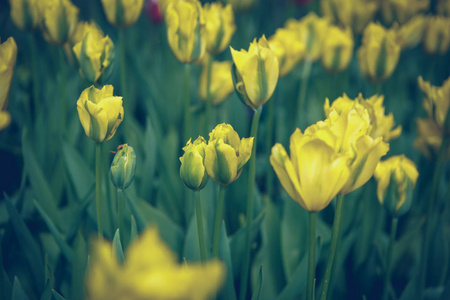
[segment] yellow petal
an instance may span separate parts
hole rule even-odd
[[[221,138],[217,140],[210,140],[205,150],[205,166],[208,174],[213,180],[222,185],[225,186],[233,182],[237,178],[238,172],[237,174],[238,159],[236,155],[236,151],[229,145],[225,143]]]

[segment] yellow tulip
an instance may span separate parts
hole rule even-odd
[[[116,153],[111,164],[110,169],[111,180],[116,188],[121,189],[125,189],[131,184],[133,180],[135,175],[136,163],[136,155],[133,148],[127,144],[119,146],[120,148]]]
[[[236,29],[234,18],[234,13],[231,5],[224,6],[219,2],[212,3],[206,3],[203,8],[205,19],[206,41],[206,46],[207,50],[210,54],[215,55],[221,53],[230,43],[232,37]]]
[[[421,43],[424,37],[424,34],[427,23],[427,18],[422,15],[418,15],[413,17],[398,29],[398,42],[402,49],[412,48],[416,46]]]
[[[379,24],[370,23],[364,31],[361,47],[358,49],[357,54],[361,74],[373,82],[380,82],[391,76],[397,65],[399,58],[401,48],[397,41],[397,34],[395,30],[388,30]]]
[[[377,182],[377,196],[379,201],[394,218],[400,216],[408,211],[411,205],[412,199],[412,191],[419,175],[415,163],[403,155],[400,155],[391,157],[386,160],[379,163],[374,174],[374,176]]]
[[[426,52],[430,54],[438,54],[442,55],[446,53],[450,47],[450,17],[445,17],[437,16],[435,17],[430,17],[428,20],[428,24],[425,30],[424,40],[424,44]]]
[[[332,72],[337,72],[342,71],[346,69],[350,63],[353,55],[353,48],[354,46],[353,35],[350,28],[348,27],[344,30],[336,26],[329,26],[327,33],[324,39],[322,59],[322,64],[327,71]]]
[[[234,11],[238,12],[245,11],[249,9],[255,4],[255,0],[225,0],[224,2],[231,5]]]
[[[296,32],[293,30],[282,28],[276,30],[274,35],[270,37],[268,41],[270,46],[272,50],[275,54],[278,60],[279,66],[279,76],[282,77],[288,74],[303,57],[305,50],[305,45],[298,40]]]
[[[42,0],[39,2],[43,15],[42,29],[44,37],[48,42],[61,46],[67,42],[71,37],[75,30],[75,28],[78,22],[78,17],[79,9],[69,0]]]
[[[212,61],[211,72],[210,92],[211,102],[216,105],[222,103],[230,94],[234,89],[231,72],[232,63],[229,61],[220,62],[216,61]],[[199,90],[198,90],[200,99],[206,101],[207,95],[207,65],[204,65],[202,71],[200,78],[199,85]]]
[[[437,9],[438,14],[443,15],[449,17],[450,17],[450,0],[438,0]]]
[[[272,148],[270,162],[282,185],[291,198],[297,202],[308,211],[319,211],[325,208],[341,190],[348,180],[350,173],[348,165],[348,158],[344,155],[339,154],[329,145],[318,137],[301,133],[300,129],[296,129],[290,139],[290,158],[282,144],[276,144]]]
[[[324,107],[325,116],[327,116],[334,110],[341,113],[343,111],[355,108],[360,111],[366,109],[369,115],[370,123],[368,134],[375,139],[381,136],[385,142],[390,141],[399,137],[402,131],[402,126],[397,126],[394,130],[395,123],[394,118],[392,113],[385,115],[385,109],[383,105],[384,96],[375,95],[367,99],[365,99],[361,93],[355,99],[351,99],[345,94],[341,97],[337,98],[331,105],[329,100],[327,97]]]
[[[235,88],[241,100],[247,105],[255,109],[268,101],[274,92],[278,80],[279,70],[278,61],[275,54],[271,49],[264,35],[256,42],[256,37],[251,44],[248,51],[243,50],[237,51],[230,47],[232,56],[234,63],[232,74]]]
[[[429,10],[430,0],[385,0],[381,2],[381,11],[385,21],[388,24],[392,24],[393,22],[397,22],[401,24],[405,23],[412,17],[419,14],[421,12]]]
[[[193,143],[189,140],[186,145],[183,149],[185,153],[180,159],[181,164],[180,171],[180,177],[183,182],[186,186],[192,190],[199,190],[203,189],[207,185],[208,177],[204,163],[205,161],[205,150],[207,145],[206,141],[203,137],[199,136]]]
[[[38,4],[39,0],[10,0],[11,14],[11,18],[14,24],[19,28],[23,30],[32,30],[36,28],[40,23],[42,19],[42,13],[39,5]]]
[[[124,116],[124,110],[122,104],[122,97],[113,96],[113,85],[105,85],[101,90],[96,88],[93,86],[85,89],[81,94],[77,102],[77,108],[79,117],[81,124],[85,131],[86,135],[98,143],[111,139],[114,135]]]
[[[9,93],[11,83],[14,71],[14,68],[17,56],[17,46],[15,41],[13,37],[9,37],[5,42],[0,44],[0,111],[4,111],[6,108],[8,103]],[[10,123],[5,121],[8,117],[3,116],[3,123]]]
[[[209,139],[208,144],[205,150],[205,166],[208,174],[213,180],[222,185],[226,186],[232,183],[240,176],[243,167],[247,162],[250,159],[253,145],[253,137],[240,139],[238,134],[230,124],[218,124],[209,135]]]
[[[437,125],[435,121],[431,119],[425,119],[419,118],[416,120],[417,128],[417,137],[414,143],[415,148],[419,150],[424,156],[430,159],[434,154],[438,153],[441,146],[444,133],[444,129]],[[447,148],[445,158],[449,159],[450,155],[450,148]]]
[[[113,43],[109,37],[104,35],[102,31],[94,24],[84,26],[85,34],[81,41],[74,45],[73,50],[80,66],[80,73],[89,83],[93,84],[101,80],[109,75],[108,71],[110,70],[114,56],[114,47]]]
[[[127,27],[135,23],[139,17],[142,11],[144,3],[144,0],[101,0],[102,5],[109,23],[115,26],[120,27]]]
[[[148,299],[161,300],[165,299],[178,300],[208,300],[219,291],[225,278],[225,266],[220,262],[215,260],[202,264],[179,264],[176,256],[171,250],[161,239],[156,228],[147,228],[139,237],[130,244],[124,255],[124,264],[120,263],[113,250],[110,242],[102,239],[96,240],[93,244],[91,258],[86,280],[87,294],[87,299],[94,300],[121,299],[133,300]]]
[[[9,112],[5,111],[0,111],[0,131],[7,127],[10,123],[11,119]]]

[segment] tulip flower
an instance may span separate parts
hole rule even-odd
[[[434,17],[429,17],[427,26],[425,30],[424,39],[424,45],[425,49],[428,54],[437,54],[442,55],[446,53],[450,47],[450,17],[445,17],[438,16]]]
[[[385,21],[387,24],[391,24],[395,22],[402,24],[406,23],[412,17],[417,15],[421,12],[429,10],[430,0],[386,0],[380,2],[381,6],[381,11]]]
[[[386,160],[379,163],[375,171],[374,176],[377,182],[377,196],[379,201],[393,217],[399,217],[408,211],[411,205],[412,199],[412,191],[416,183],[419,174],[418,173],[416,165],[409,159],[402,155],[400,155],[391,157]]]
[[[119,27],[127,27],[132,25],[136,22],[140,15],[142,11],[144,3],[144,0],[101,0],[102,5],[106,15],[108,22],[113,25]]]
[[[180,172],[180,176],[183,182],[186,186],[192,190],[199,190],[203,189],[206,185],[208,181],[208,175],[206,171],[205,164],[205,150],[207,145],[206,141],[203,137],[199,136],[193,143],[189,140],[186,145],[183,149],[185,153],[180,159],[181,163]]]
[[[186,63],[191,63],[200,60],[204,54],[206,45],[205,34],[205,20],[203,14],[203,10],[199,1],[197,0],[177,0],[169,3],[166,10],[165,17],[167,27],[168,41],[172,51],[179,61]]]
[[[13,37],[9,37],[5,42],[0,44],[0,131],[6,127],[10,124],[11,118],[9,112],[5,111],[8,104],[9,93],[12,79],[14,71],[14,68],[17,56],[17,46],[15,41]]]
[[[240,176],[243,167],[250,158],[253,145],[253,137],[240,139],[238,134],[230,124],[218,124],[209,135],[209,139],[207,147],[205,149],[205,162],[204,162],[208,175],[215,181],[223,186],[227,186],[236,180]]]
[[[422,42],[427,23],[427,18],[422,15],[418,15],[413,17],[398,29],[398,42],[403,50],[404,49],[413,48]]]
[[[332,72],[337,72],[342,71],[346,69],[350,63],[353,55],[353,48],[354,46],[353,35],[350,28],[348,27],[344,30],[336,26],[329,26],[326,36],[325,36],[323,45],[322,64],[327,71]]]
[[[86,281],[87,293],[87,298],[92,300],[111,299],[123,299],[134,300],[143,299],[204,300],[209,299],[217,293],[223,284],[225,276],[225,265],[215,259],[204,264],[179,264],[176,255],[171,250],[161,239],[156,228],[147,228],[139,237],[130,244],[124,255],[124,264],[120,263],[112,248],[111,243],[101,239],[96,240],[92,248],[92,253]]]
[[[77,108],[79,117],[81,124],[85,131],[86,135],[96,142],[99,143],[111,139],[114,135],[124,116],[124,112],[122,104],[122,97],[113,96],[113,86],[109,85],[105,85],[101,90],[96,88],[93,86],[85,89],[81,94],[77,102]]]
[[[274,35],[270,37],[268,41],[271,49],[275,54],[278,60],[279,66],[279,76],[282,77],[288,74],[304,56],[305,49],[305,45],[301,41],[297,39],[296,31],[284,28],[280,28],[276,30]]]
[[[39,4],[39,0],[10,0],[11,14],[11,18],[13,22],[17,27],[21,29],[30,31],[34,29],[39,26],[42,19],[42,13]]]
[[[80,66],[80,74],[89,82],[93,84],[107,77],[111,68],[114,56],[114,44],[108,36],[104,36],[101,30],[94,24],[84,26],[85,33],[82,39],[74,45],[73,50]]]
[[[226,5],[225,7],[219,2],[212,3],[206,3],[203,8],[205,20],[206,42],[206,49],[212,56],[221,53],[230,43],[232,37],[236,29],[236,26],[234,20],[234,13],[231,5]]]
[[[43,14],[42,31],[45,39],[49,42],[60,46],[66,43],[71,37],[78,22],[78,17],[79,9],[69,0],[42,0],[38,3],[41,5],[41,10]]]
[[[399,58],[401,48],[397,41],[397,34],[395,30],[388,30],[379,24],[371,23],[365,28],[361,46],[357,52],[360,70],[363,76],[367,77],[371,82],[380,82],[391,76],[397,65]]]
[[[230,47],[234,63],[232,74],[234,83],[235,89],[241,100],[247,105],[255,109],[269,100],[275,89],[278,80],[279,70],[278,61],[275,54],[271,49],[264,35],[257,42],[256,39],[251,43],[248,51],[243,50],[237,51]]]
[[[113,160],[111,164],[110,171],[111,179],[115,187],[123,190],[127,188],[132,182],[134,178],[136,166],[136,155],[133,148],[127,144],[123,144],[120,148],[115,155]]]
[[[231,72],[232,65],[230,61],[219,62],[217,61],[212,61],[211,71],[210,94],[210,99],[213,104],[217,105],[224,101],[234,89],[232,77]],[[202,72],[200,78],[198,91],[200,99],[206,101],[207,97],[207,66],[203,66]]]

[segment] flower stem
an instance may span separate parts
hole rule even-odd
[[[119,229],[121,240],[122,245],[124,245],[124,233],[125,233],[123,225],[124,224],[123,220],[124,200],[124,190],[120,188],[117,188],[117,195],[118,203],[117,207],[118,211],[117,218],[117,226]]]
[[[195,192],[196,196],[196,200],[195,198],[196,206],[197,226],[198,231],[199,243],[200,252],[202,264],[206,261],[206,252],[205,239],[204,232],[203,219],[201,203],[200,195],[200,191]]]
[[[298,124],[302,121],[302,124],[308,124],[307,120],[306,119],[304,123],[301,118],[303,117],[302,112],[304,109],[306,113],[307,109],[305,105],[305,100],[308,84],[309,77],[311,72],[312,60],[308,59],[304,62],[304,63],[300,87],[299,91],[297,104],[298,106],[297,111],[297,115],[295,119],[296,124]],[[307,114],[304,115],[307,116]]]
[[[388,250],[386,258],[385,273],[383,285],[383,295],[382,299],[387,300],[389,295],[389,286],[390,272],[391,270],[390,265],[394,246],[397,228],[398,222],[398,218],[394,217],[392,221],[389,244]]]
[[[213,61],[212,57],[209,57],[207,65],[207,73],[206,94],[206,107],[204,125],[204,129],[203,131],[204,135],[207,135],[209,131],[209,127],[212,114],[212,109],[211,88],[212,63]]]
[[[314,289],[315,267],[315,249],[316,241],[315,236],[316,222],[317,212],[309,212],[309,247],[308,264],[308,268],[307,291],[307,300],[312,300],[314,295]]]
[[[253,218],[253,206],[255,182],[256,153],[257,140],[257,136],[259,121],[261,115],[262,109],[262,105],[255,110],[252,122],[251,128],[251,132],[250,136],[254,138],[253,143],[252,152],[249,164],[248,188],[247,209],[246,226],[247,230],[246,235],[246,244],[245,259],[244,261],[241,282],[240,299],[243,300],[246,298],[250,263],[251,234],[251,225]]]
[[[219,196],[216,210],[216,214],[214,230],[213,245],[213,258],[217,258],[218,256],[219,249],[220,225],[223,218],[223,208],[224,204],[225,188],[224,186],[220,185]]]
[[[121,88],[122,98],[123,96],[126,100],[127,99],[127,95],[126,74],[126,59],[125,48],[126,50],[125,41],[125,36],[124,29],[122,28],[118,30],[119,45],[120,51],[120,70]],[[130,101],[124,101],[124,103],[128,103]]]
[[[101,215],[101,143],[97,143],[96,146],[96,206],[97,220],[98,238],[101,239],[103,238],[102,224]]]
[[[37,71],[38,70],[37,63],[37,53],[36,38],[33,32],[30,32],[29,35],[31,51],[31,61],[32,79],[33,97],[35,113],[35,119],[41,112],[41,105],[39,97],[40,94],[39,75]]]
[[[190,64],[186,63],[184,68],[185,68],[184,92],[184,141],[187,141],[189,138],[191,130],[190,127],[190,96],[189,90],[190,84]]]
[[[321,297],[321,300],[327,300],[327,294],[333,266],[334,259],[336,255],[337,246],[339,238],[341,218],[342,212],[344,195],[338,195],[337,198],[336,208],[334,218],[330,248],[330,250],[327,263],[326,268]]]
[[[65,96],[66,90],[66,64],[64,50],[62,47],[59,50],[59,69],[61,76],[60,85],[61,109],[60,113],[61,129],[60,128],[62,137],[65,133],[66,123],[66,100]]]
[[[267,155],[270,157],[272,143],[273,143],[274,121],[274,100],[276,99],[270,99],[268,103],[267,129],[266,142]],[[266,181],[266,187],[267,189],[266,193],[270,199],[272,195],[273,185],[273,172],[274,172],[272,167],[271,164],[267,164]],[[268,158],[267,161],[269,161]]]

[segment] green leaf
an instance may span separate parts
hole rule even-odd
[[[11,299],[14,300],[29,300],[29,298],[26,294],[21,285],[17,277],[15,277],[14,280],[12,295]]]
[[[235,300],[237,299],[236,295],[236,291],[234,287],[234,283],[233,270],[230,249],[228,236],[227,236],[225,223],[222,221],[220,230],[219,245],[219,252],[218,257],[225,263],[227,270],[226,277],[226,281],[223,288],[221,292],[218,296],[218,299],[229,300]]]
[[[12,291],[12,287],[3,265],[3,261],[2,244],[0,241],[0,299],[9,299],[11,295]]]
[[[185,257],[187,261],[191,262],[192,261],[200,261],[201,259],[200,254],[199,241],[197,223],[197,218],[195,214],[194,214],[191,219],[185,238],[183,253],[183,257]],[[212,245],[204,225],[204,232],[206,249],[209,249],[208,245]],[[206,224],[206,220],[203,215],[203,224],[207,225]],[[206,256],[209,257],[209,250],[206,251]]]
[[[114,235],[113,241],[112,246],[113,244],[113,249],[120,263],[123,264],[125,260],[122,246],[120,239],[120,234],[119,229],[117,229]]]
[[[48,256],[46,252],[45,257],[45,286],[40,298],[40,300],[50,300],[52,295],[52,289],[54,282],[54,275],[49,264]]]
[[[88,251],[87,250],[86,242],[83,236],[79,230],[76,236],[74,242],[73,262],[72,267],[71,293],[70,300],[80,300],[84,299],[84,285],[85,273],[87,266]]]
[[[263,286],[263,267],[261,264],[260,269],[257,281],[255,286],[254,289],[251,300],[258,300],[260,299]]]
[[[52,290],[53,298],[56,300],[66,300],[65,298],[56,291],[54,290]]]

